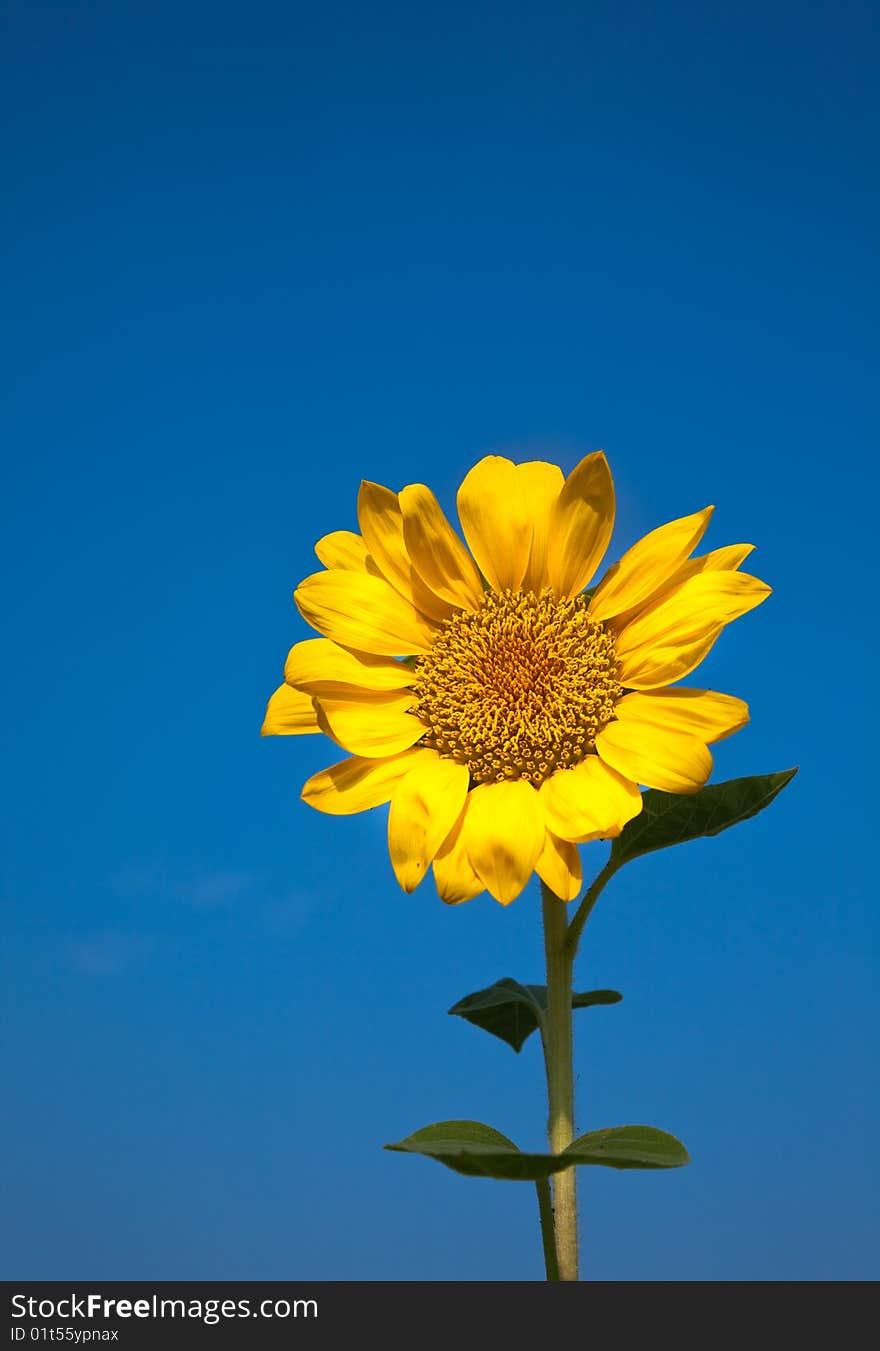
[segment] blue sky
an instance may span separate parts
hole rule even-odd
[[[727,835],[636,862],[613,881],[586,931],[578,984],[619,987],[624,1003],[582,1013],[576,1030],[581,1128],[645,1121],[677,1132],[694,1155],[690,1168],[664,1176],[583,1170],[585,1275],[599,1279],[861,1279],[876,1275],[876,902],[873,807],[877,441],[877,30],[868,3],[459,5],[59,4],[8,3],[1,73],[5,151],[4,487],[6,611],[2,1000],[9,1110],[4,1125],[4,1276],[21,1279],[540,1279],[533,1190],[465,1179],[379,1147],[436,1118],[473,1116],[540,1147],[544,1114],[538,1047],[513,1052],[444,1012],[457,998],[502,976],[541,980],[539,909],[533,890],[505,911],[488,898],[448,911],[427,884],[410,898],[396,889],[384,847],[384,809],[344,821],[321,817],[297,800],[303,778],[335,757],[327,743],[256,736],[289,645],[307,633],[289,598],[324,531],[353,525],[358,479],[431,483],[448,506],[467,467],[490,450],[573,465],[588,449],[606,448],[619,492],[615,552],[661,521],[717,503],[708,543],[755,542],[754,569],[776,588],[770,601],[723,635],[700,681],[750,700],[752,724],[717,750],[716,779],[801,764],[801,775],[767,814]]]

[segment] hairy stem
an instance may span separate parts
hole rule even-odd
[[[536,1180],[536,1184],[546,1275],[547,1281],[559,1281],[560,1278],[555,1239],[553,1206],[549,1178]]]
[[[550,1148],[553,1153],[562,1152],[574,1139],[574,1094],[572,1036],[572,971],[574,954],[568,943],[568,925],[566,905],[542,882],[542,906],[543,910],[548,1002],[544,1040],[549,1103],[548,1134]],[[578,1281],[578,1257],[576,1169],[572,1167],[552,1176],[552,1192],[559,1280]]]

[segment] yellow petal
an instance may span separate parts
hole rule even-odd
[[[358,496],[358,521],[370,554],[384,576],[399,594],[409,601],[420,614],[441,622],[453,613],[453,607],[432,592],[415,570],[405,545],[403,518],[397,494],[387,488],[369,481],[362,481]]]
[[[503,456],[486,456],[471,469],[461,484],[457,496],[457,507],[465,538],[473,556],[490,586],[497,591],[519,589],[528,564],[532,535],[532,523],[523,493],[523,487],[515,465]]]
[[[315,574],[305,579],[294,593],[294,599],[304,619],[321,634],[339,644],[363,652],[389,656],[427,652],[436,632],[435,626],[425,619],[384,579],[354,572],[334,570]]]
[[[414,567],[423,581],[434,594],[456,608],[474,609],[482,601],[483,589],[480,574],[468,552],[450,524],[432,491],[421,483],[404,487],[399,496],[405,547]]]
[[[406,689],[413,681],[413,673],[411,669],[392,658],[361,653],[342,648],[328,639],[319,638],[301,641],[290,650],[285,666],[285,681],[290,685],[313,694],[325,695],[344,694],[353,687],[364,690],[385,691]]]
[[[545,462],[536,461],[519,464],[516,468],[521,485],[527,511],[532,521],[533,533],[528,565],[522,583],[522,589],[538,593],[549,584],[547,576],[547,555],[551,516],[564,483],[564,477],[559,467]]]
[[[582,866],[579,852],[575,844],[559,838],[548,830],[545,835],[544,847],[535,866],[536,871],[541,879],[558,898],[567,902],[576,898],[580,890],[582,882]]]
[[[688,733],[671,731],[630,717],[625,721],[615,721],[606,726],[596,739],[596,749],[604,761],[626,777],[649,787],[680,794],[694,793],[702,788],[711,773],[713,761],[711,753],[701,739]]]
[[[657,604],[686,580],[703,572],[724,571],[736,571],[755,546],[747,544],[738,544],[720,548],[687,560],[678,567],[657,591],[629,609],[614,616],[613,627],[619,633],[649,605]]]
[[[437,758],[436,752],[426,748],[413,748],[400,754],[382,758],[351,757],[318,772],[307,781],[302,790],[302,799],[317,810],[333,815],[355,814],[390,801],[397,784],[423,759]]]
[[[312,698],[309,694],[297,691],[284,684],[276,690],[269,699],[265,716],[261,729],[261,736],[278,735],[296,735],[321,732]]]
[[[725,625],[760,604],[771,593],[771,588],[751,575],[730,571],[709,571],[694,576],[641,609],[621,631],[616,641],[616,649],[620,664],[620,679],[625,686],[641,690],[669,684],[688,675],[707,654]]]
[[[529,881],[544,844],[545,830],[540,798],[533,787],[524,780],[479,785],[468,795],[466,824],[468,857],[474,870],[488,891],[502,904],[508,904],[518,896]]]
[[[661,588],[696,546],[706,530],[714,507],[710,506],[701,511],[668,523],[647,534],[633,546],[606,572],[589,605],[590,613],[598,620],[606,620],[639,604]]]
[[[409,710],[416,701],[412,691],[374,693],[364,692],[348,697],[332,696],[315,700],[320,728],[345,749],[357,755],[367,757],[387,757],[411,747],[425,733],[425,727]]]
[[[477,875],[469,860],[467,850],[467,834],[465,827],[467,821],[469,794],[458,820],[437,852],[433,862],[433,872],[439,896],[446,904],[457,905],[474,898],[485,890],[484,884]]]
[[[670,579],[668,585],[679,585],[690,577],[704,572],[721,571],[735,571],[754,550],[754,545],[740,543],[719,548],[685,561]]]
[[[469,774],[466,766],[440,756],[419,762],[396,787],[392,800],[388,823],[389,854],[396,877],[404,891],[412,892],[423,879],[436,853],[458,819],[468,792]]]
[[[541,785],[540,794],[548,828],[562,839],[581,842],[595,839],[616,837],[627,822],[639,814],[642,808],[642,797],[632,777],[617,773],[595,755],[589,755],[573,769],[559,770]]]
[[[551,513],[547,554],[547,582],[559,596],[574,596],[588,584],[606,551],[614,525],[615,505],[613,481],[604,453],[600,451],[586,456],[567,478]]]
[[[323,536],[314,546],[314,552],[327,569],[338,569],[348,571],[363,572],[367,571],[368,552],[363,538],[357,533],[346,530],[339,530]]]
[[[724,739],[745,726],[749,719],[749,710],[746,702],[736,697],[713,691],[682,687],[674,687],[655,691],[637,692],[626,695],[615,704],[615,715],[622,723],[632,719],[677,731],[689,733],[710,744]]]

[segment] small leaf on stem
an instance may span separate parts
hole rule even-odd
[[[624,1126],[591,1132],[576,1139],[564,1153],[573,1156],[577,1163],[602,1165],[619,1168],[653,1169],[679,1167],[689,1162],[690,1156],[682,1143],[669,1133],[648,1126]]]
[[[448,1010],[450,1014],[459,1016],[506,1042],[518,1053],[529,1035],[541,1026],[547,1006],[546,985],[522,985],[511,978],[504,978],[487,988],[465,997]],[[598,1005],[608,1005],[620,1002],[623,996],[615,990],[597,990],[573,994],[572,1008],[582,1008]]]

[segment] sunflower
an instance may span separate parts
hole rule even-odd
[[[613,479],[602,451],[586,456],[565,479],[557,465],[486,456],[467,473],[456,498],[465,546],[428,487],[414,483],[398,493],[371,482],[362,483],[358,499],[359,533],[342,530],[323,536],[314,549],[324,569],[303,580],[293,596],[303,618],[322,636],[296,643],[285,662],[285,683],[270,697],[262,734],[325,733],[350,755],[307,780],[302,799],[325,814],[351,814],[390,802],[388,841],[393,870],[405,892],[415,890],[431,865],[441,899],[456,904],[487,891],[504,905],[517,898],[534,872],[563,900],[574,899],[582,883],[578,843],[615,837],[643,807],[639,785],[685,795],[704,786],[714,764],[708,746],[740,729],[748,720],[748,705],[735,696],[675,684],[702,662],[726,624],[763,602],[771,588],[738,569],[754,546],[737,544],[692,557],[708,525],[713,507],[662,525],[637,542],[588,590],[608,546],[615,515]]]

